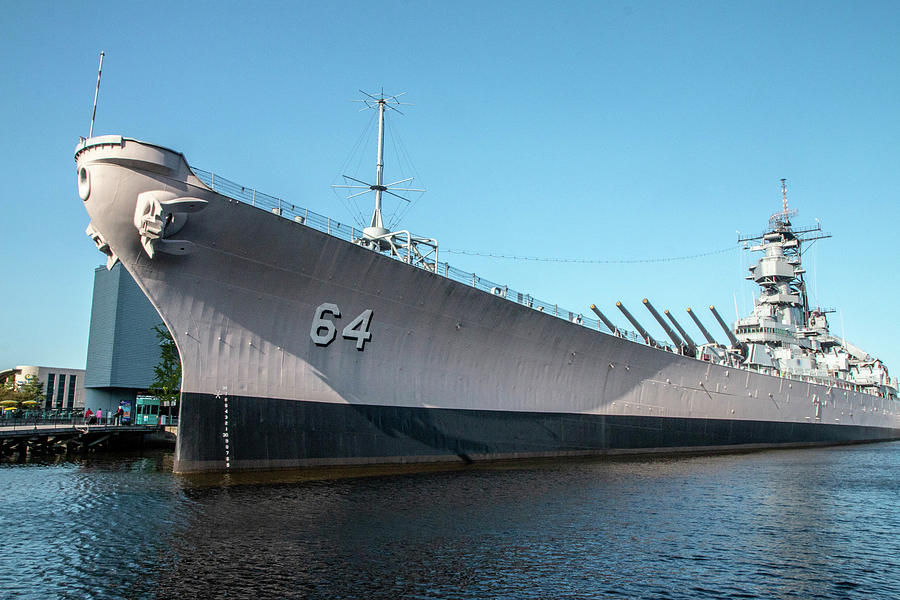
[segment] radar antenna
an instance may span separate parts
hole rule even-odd
[[[770,229],[776,230],[782,227],[790,228],[791,224],[790,219],[797,215],[797,211],[788,209],[788,201],[786,191],[786,179],[782,177],[781,184],[783,211],[772,214],[769,220]]]
[[[332,185],[333,188],[348,190],[347,200],[375,191],[374,209],[369,226],[364,228],[362,237],[356,240],[357,244],[378,251],[388,251],[408,263],[435,272],[437,271],[438,257],[437,240],[413,235],[406,230],[392,232],[384,226],[382,214],[382,202],[383,194],[388,194],[406,202],[411,200],[396,192],[412,192],[423,193],[427,190],[420,188],[396,187],[411,182],[414,178],[410,177],[387,184],[383,183],[385,115],[386,110],[392,110],[403,115],[397,106],[412,106],[397,99],[406,92],[386,97],[383,90],[376,96],[360,90],[366,98],[353,101],[366,104],[360,111],[377,110],[379,122],[375,184],[370,183],[343,174],[344,181],[353,182],[342,185]]]
[[[781,182],[782,186],[783,204],[783,209],[784,213],[788,213],[788,203],[786,193],[786,179],[782,177]]]
[[[335,185],[331,187],[350,190],[347,200],[374,191],[375,195],[375,202],[373,214],[369,226],[364,229],[363,233],[367,238],[372,239],[389,233],[388,229],[384,227],[382,215],[382,195],[386,193],[409,203],[411,200],[395,192],[414,192],[425,193],[425,189],[417,188],[395,187],[413,181],[412,177],[385,184],[383,182],[384,156],[384,137],[385,111],[389,109],[403,115],[397,106],[411,106],[412,104],[401,102],[397,99],[407,92],[391,96],[385,96],[383,90],[376,96],[360,90],[367,98],[353,101],[366,104],[359,112],[367,110],[377,110],[379,123],[375,184],[372,184],[343,174],[344,179],[357,184]],[[361,190],[356,192],[351,190]]]

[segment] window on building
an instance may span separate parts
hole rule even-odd
[[[55,377],[55,373],[49,373],[48,375],[46,392],[45,395],[45,409],[52,409],[52,403],[54,387]]]
[[[66,404],[66,409],[71,409],[75,407],[75,394],[77,378],[75,374],[69,375],[69,383]]]
[[[56,408],[62,408],[63,404],[65,387],[66,378],[66,374],[60,374],[59,376],[55,404],[54,402]]]

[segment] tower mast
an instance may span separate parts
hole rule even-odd
[[[357,184],[333,185],[332,187],[359,191],[349,193],[347,200],[362,195],[371,191],[375,191],[375,203],[370,226],[363,229],[363,236],[370,241],[377,241],[379,246],[386,250],[385,236],[391,233],[389,229],[385,228],[382,215],[383,194],[387,193],[409,203],[409,199],[395,192],[412,192],[425,193],[425,189],[395,187],[413,181],[412,177],[385,184],[383,179],[384,159],[385,114],[388,109],[404,114],[395,107],[408,104],[397,99],[406,92],[392,96],[385,96],[383,90],[377,97],[360,90],[368,99],[356,100],[367,105],[362,110],[370,109],[378,110],[378,123],[379,121],[375,184],[371,184],[343,174],[344,179]]]
[[[101,51],[98,69],[98,75],[93,103],[92,117],[91,119],[88,138],[93,137],[93,129],[96,113],[97,104],[100,86],[102,70],[102,65],[105,52]]]
[[[375,206],[371,222],[370,227],[385,230],[380,233],[388,232],[384,229],[381,211],[382,205],[382,194],[384,190],[383,181],[384,153],[384,123],[385,101],[383,94],[378,99],[379,123],[376,170],[376,182],[374,187],[375,195]]]
[[[783,201],[783,211],[786,216],[788,212],[788,202],[786,192],[786,179],[782,177],[781,182]]]
[[[438,261],[438,247],[437,240],[414,235],[407,230],[392,231],[384,226],[382,214],[382,201],[385,193],[410,203],[410,200],[396,192],[414,192],[425,193],[425,189],[396,187],[413,181],[411,177],[385,184],[383,176],[384,158],[385,111],[390,109],[402,114],[395,106],[405,105],[397,99],[401,94],[393,96],[384,96],[383,89],[377,97],[360,90],[368,99],[356,100],[367,105],[362,110],[377,108],[379,123],[375,183],[371,184],[343,174],[345,181],[354,182],[331,187],[359,191],[351,191],[347,199],[362,195],[371,191],[375,191],[375,203],[370,225],[363,229],[362,236],[354,241],[358,244],[376,251],[387,251],[408,263],[437,273]]]

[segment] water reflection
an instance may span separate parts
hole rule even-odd
[[[31,464],[0,464],[0,490],[5,500],[0,516],[5,543],[0,548],[0,587],[14,598],[399,598],[684,598],[811,598],[898,597],[900,588],[892,576],[900,566],[895,532],[900,524],[893,473],[900,461],[900,444],[670,459],[550,462],[414,473],[396,472],[349,478],[339,471],[317,481],[299,473],[189,477],[172,476],[170,453]]]

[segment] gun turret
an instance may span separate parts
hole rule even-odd
[[[617,302],[616,305],[635,328],[648,345],[655,346],[657,345],[654,340],[649,334],[631,314],[624,306],[621,302]]]
[[[679,333],[684,339],[691,354],[696,354],[696,344],[683,328],[681,327],[679,323],[671,313],[667,309],[663,313],[668,317]]]
[[[597,316],[607,327],[613,334],[617,334],[617,329],[593,303],[590,308]]]
[[[737,339],[733,333],[721,317],[713,305],[710,305],[709,309],[710,309],[715,318],[725,332],[732,346],[741,349],[742,345]]]
[[[696,325],[704,336],[708,343],[713,344],[717,343],[715,339],[711,335],[690,307],[688,307],[687,312],[692,318]]]
[[[685,342],[680,338],[674,332],[663,319],[659,313],[655,309],[647,298],[644,298],[642,302],[651,314],[657,321],[663,329],[668,337],[671,339],[676,348],[682,349],[686,347]]]

